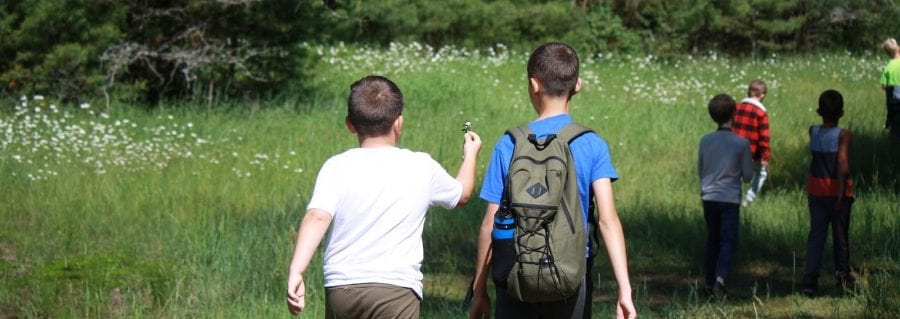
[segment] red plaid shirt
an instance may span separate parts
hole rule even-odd
[[[765,110],[761,107],[755,105],[744,100],[737,105],[733,118],[732,131],[736,134],[744,137],[748,139],[750,143],[750,149],[753,160],[758,162],[761,160],[768,161],[770,157],[770,136],[768,116]]]

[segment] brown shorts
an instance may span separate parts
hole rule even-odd
[[[326,287],[326,318],[330,319],[359,318],[404,318],[415,319],[419,318],[420,306],[420,300],[412,289],[385,284],[373,283],[367,283],[330,287]]]

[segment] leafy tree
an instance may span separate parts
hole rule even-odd
[[[99,62],[96,58],[110,44],[120,37],[125,15],[123,8],[114,1],[68,1],[37,0],[33,1],[10,1],[0,6],[0,51],[0,81],[3,85],[2,94],[8,97],[25,94],[49,94],[63,101],[74,101],[84,94],[91,94],[92,88],[102,81]]]
[[[568,43],[574,45],[581,53],[592,54],[612,51],[617,52],[638,52],[641,48],[641,36],[638,31],[625,27],[621,19],[607,6],[594,3],[578,3],[581,12],[576,17],[577,27],[565,38]]]
[[[815,49],[831,49],[866,50],[877,47],[886,37],[899,37],[900,29],[900,4],[896,0],[824,0],[806,3],[806,4],[813,17],[804,27],[799,35],[802,49],[808,50]]]
[[[0,2],[0,95],[9,100],[38,93],[71,102],[100,97],[125,98],[152,104],[165,99],[192,99],[211,102],[218,98],[255,98],[283,92],[297,93],[306,90],[307,68],[313,57],[303,51],[302,42],[336,43],[343,42],[383,45],[396,41],[419,41],[437,47],[448,45],[482,48],[503,44],[524,51],[549,40],[564,40],[579,49],[583,56],[606,51],[642,52],[658,55],[714,50],[749,56],[767,52],[799,52],[821,49],[873,50],[884,38],[900,35],[900,7],[896,0],[448,0],[439,2],[427,0],[148,0],[126,1],[102,0],[33,0]]]
[[[146,102],[154,103],[165,97],[199,98],[211,103],[217,95],[257,97],[264,93],[296,89],[304,71],[304,55],[297,43],[312,37],[322,27],[317,27],[316,21],[330,21],[318,17],[327,10],[322,3],[315,2],[235,0],[203,1],[174,0],[166,2],[156,1],[136,3],[129,8],[129,20],[131,27],[121,41],[107,50],[101,58],[107,67],[105,89],[123,88],[132,91],[137,88]]]

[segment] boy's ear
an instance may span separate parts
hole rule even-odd
[[[400,129],[402,129],[403,121],[403,117],[401,113],[395,120],[393,124],[394,128],[399,132]]]
[[[574,89],[571,95],[575,95],[575,94],[579,93],[582,88],[583,82],[581,78],[579,77],[576,82],[575,88]]]
[[[357,134],[357,132],[355,128],[351,122],[349,116],[348,116],[346,117],[345,118],[345,124],[347,128],[351,133],[356,134]]]
[[[541,93],[540,91],[541,85],[539,80],[533,77],[529,77],[529,84],[531,91],[533,94],[537,94]]]

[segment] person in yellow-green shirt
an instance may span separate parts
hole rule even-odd
[[[891,134],[896,138],[900,139],[900,47],[894,38],[889,38],[883,44],[883,48],[891,59],[885,67],[880,81],[882,88],[885,92],[886,100],[887,117],[885,124],[885,128],[890,130]]]

